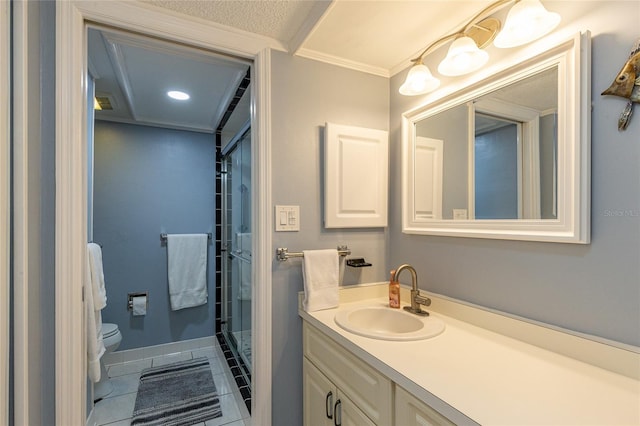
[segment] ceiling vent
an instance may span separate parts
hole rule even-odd
[[[113,107],[110,98],[107,96],[95,96],[95,99],[101,110],[113,110]]]

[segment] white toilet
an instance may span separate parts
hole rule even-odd
[[[105,348],[105,352],[100,360],[101,376],[99,382],[94,384],[94,393],[93,397],[94,401],[105,397],[111,393],[113,389],[113,387],[107,374],[103,359],[105,355],[116,350],[121,342],[122,336],[116,324],[110,323],[103,323],[102,326],[103,341]]]

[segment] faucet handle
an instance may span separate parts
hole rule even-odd
[[[414,299],[419,305],[430,306],[431,304],[431,299],[428,297],[420,295],[418,291],[418,293],[414,298]]]

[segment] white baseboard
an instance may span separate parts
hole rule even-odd
[[[217,344],[216,336],[208,336],[202,338],[192,339],[151,346],[119,351],[117,351],[104,355],[103,360],[106,365],[110,365],[125,362],[135,361],[148,358],[176,353],[206,347],[213,346]]]

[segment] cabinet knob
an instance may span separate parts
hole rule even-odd
[[[334,425],[337,426],[341,426],[341,401],[342,400],[338,399],[335,404],[334,409]]]
[[[329,391],[326,396],[325,407],[326,411],[326,415],[328,419],[333,419],[333,411],[332,413],[333,405],[333,398],[332,391]]]

